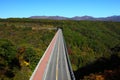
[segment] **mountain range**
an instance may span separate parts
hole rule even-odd
[[[85,20],[98,21],[96,20],[101,21],[109,21],[120,22],[120,16],[115,16],[103,17],[95,18],[97,17],[87,16],[76,16],[71,18],[59,16],[32,16],[28,18],[35,19],[46,19],[59,20]]]

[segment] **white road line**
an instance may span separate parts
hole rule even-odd
[[[56,40],[53,46],[54,46],[49,59],[48,62],[45,72],[43,76],[44,76],[43,79],[44,80],[46,80],[48,69],[50,65],[51,60],[53,55],[53,51],[54,51],[57,40],[56,38]],[[57,37],[58,37],[58,36],[57,35]]]
[[[60,41],[60,37],[59,39],[60,35],[60,31],[58,37],[59,42],[58,40],[58,51],[57,56],[56,69],[56,80],[58,80],[58,65],[59,57],[59,53]]]
[[[64,57],[64,59],[66,64],[64,65],[66,65],[66,69],[67,75],[68,80],[71,80],[70,75],[69,69],[68,68],[68,64],[66,59],[67,57],[65,52],[65,48],[63,40],[63,35],[62,37],[63,49],[64,53],[63,51]]]
[[[44,58],[46,54],[46,53],[50,47],[52,42],[53,41],[51,41],[45,52],[38,63],[33,73],[32,74],[32,75],[29,80],[33,80],[33,78],[35,75],[36,71],[37,71],[40,64]],[[56,36],[54,36],[53,40],[54,40]]]
[[[61,80],[64,80],[63,76],[64,74],[62,74],[63,72],[62,73],[64,67],[63,67],[62,63],[63,64],[63,60],[62,59],[64,59],[64,55],[63,55],[63,52],[61,52],[61,66],[62,68],[61,68],[62,70],[61,70]],[[63,49],[63,46],[61,46],[61,50],[63,51],[65,49]],[[61,38],[61,41],[62,41],[62,35],[60,37]],[[61,32],[60,34],[63,33]],[[61,45],[63,45],[61,44]],[[62,42],[61,42],[62,43]]]
[[[33,80],[34,77],[36,72],[37,71],[40,64],[44,58],[46,54],[46,53],[50,47],[52,43],[52,42],[55,38],[57,34],[58,36],[58,32],[57,32],[52,40],[44,53],[37,65],[33,73],[32,74],[32,75],[29,80]]]

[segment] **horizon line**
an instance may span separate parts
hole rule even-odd
[[[35,16],[38,17],[36,16],[40,17],[44,16],[45,17],[58,17],[56,16],[61,17],[69,18],[78,17],[82,17],[86,16],[96,18],[103,18],[115,16],[120,16],[120,15],[116,15],[106,16],[99,16],[101,17],[96,16],[98,17],[86,15],[80,16],[74,16],[70,17],[58,15],[35,15],[33,16],[26,17],[28,16],[24,17],[18,17],[14,16],[8,17],[0,17],[1,19],[14,18],[26,18],[35,17]]]

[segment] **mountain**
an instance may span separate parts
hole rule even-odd
[[[94,18],[90,16],[86,16],[78,17],[80,16],[76,16],[71,18],[73,20],[94,20]]]
[[[98,18],[95,20],[107,21],[111,21],[120,22],[120,16],[110,16],[110,17]]]
[[[47,19],[60,20],[64,20],[69,19],[67,17],[57,16],[32,16],[28,18],[37,19]]]
[[[116,16],[102,17],[97,18],[90,16],[76,16],[71,18],[59,16],[32,16],[28,18],[35,19],[46,19],[59,20],[85,20],[98,21],[107,21],[120,22],[120,16]]]

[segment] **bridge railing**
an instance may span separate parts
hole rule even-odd
[[[67,46],[65,42],[64,38],[63,36],[64,43],[66,54],[67,61],[68,63],[68,67],[70,72],[71,78],[72,80],[76,80],[72,69],[71,64],[68,53]]]

